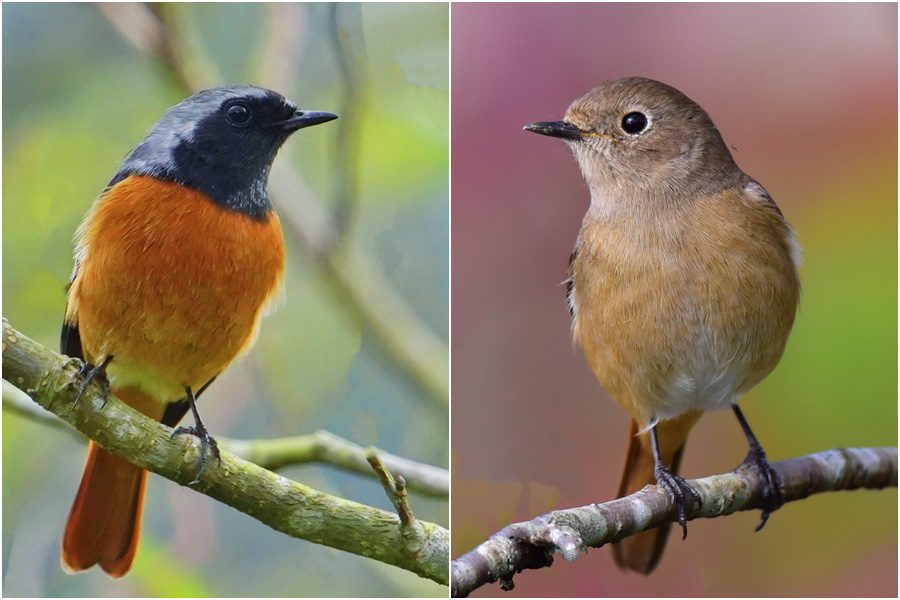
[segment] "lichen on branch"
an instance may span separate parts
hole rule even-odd
[[[240,458],[225,450],[221,451],[221,463],[211,462],[200,481],[191,485],[199,465],[199,442],[192,437],[170,438],[171,430],[103,392],[99,385],[90,385],[78,404],[74,403],[80,361],[57,354],[17,331],[3,318],[2,356],[3,378],[23,391],[38,404],[111,452],[142,468],[200,492],[251,516],[268,526],[291,536],[363,556],[402,568],[442,584],[448,584],[449,531],[435,524],[418,520],[421,530],[419,550],[414,554],[410,553],[397,515],[315,490]]]
[[[502,589],[513,589],[513,576],[525,569],[534,569],[551,566],[556,553],[571,562],[590,547],[597,548],[677,519],[670,495],[654,486],[648,486],[632,495],[608,502],[552,512],[528,521],[509,525],[469,552],[453,561],[451,567],[451,592],[453,597],[464,597],[483,585],[499,581]],[[880,489],[897,486],[897,447],[835,449],[772,464],[781,476],[785,501],[796,501],[821,492],[860,489]],[[755,470],[741,466],[737,471],[693,480],[688,483],[702,495],[702,505],[689,511],[688,519],[718,517],[745,510],[760,509],[762,503],[763,481]]]

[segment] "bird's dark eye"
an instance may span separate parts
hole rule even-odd
[[[637,112],[632,112],[625,115],[622,120],[621,127],[627,133],[631,135],[635,135],[640,133],[645,130],[648,124],[648,119],[643,113]]]
[[[226,117],[232,124],[239,125],[245,125],[251,118],[251,111],[244,104],[233,104],[226,110]]]

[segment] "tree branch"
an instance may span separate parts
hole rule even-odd
[[[285,466],[313,462],[325,463],[369,477],[376,477],[367,461],[367,451],[360,446],[326,431],[319,430],[312,434],[285,438],[245,440],[224,439],[221,445],[233,453],[262,467],[275,470]],[[445,497],[449,496],[449,474],[446,470],[393,455],[377,449],[380,457],[391,471],[403,476],[409,490],[428,496]]]
[[[266,20],[258,52],[259,58],[251,72],[258,74],[259,80],[262,84],[289,93],[296,89],[296,81],[308,24],[306,7],[298,3],[265,3]]]
[[[322,270],[326,281],[341,300],[341,305],[356,322],[368,324],[380,343],[380,350],[407,374],[429,398],[444,406],[449,405],[449,355],[447,344],[437,336],[400,295],[385,275],[382,266],[351,239],[342,239],[334,221],[297,171],[280,160],[271,173],[270,188],[284,217],[283,224],[291,229],[307,253]],[[165,69],[171,80],[187,95],[221,81],[215,66],[192,36],[187,35],[181,14],[182,6],[164,3],[152,11],[143,5],[131,5],[129,10],[101,5],[102,12],[120,34],[140,53],[153,56]],[[340,193],[355,193],[351,189]]]
[[[401,476],[395,477],[385,465],[373,447],[366,451],[367,460],[370,465],[380,480],[390,500],[396,509],[401,521],[402,526],[408,527],[415,524],[416,520],[409,504],[405,479]]]
[[[589,547],[600,547],[654,527],[677,520],[669,494],[653,485],[626,497],[608,502],[548,513],[529,521],[509,525],[468,553],[454,560],[451,565],[452,597],[464,597],[479,587],[499,580],[502,590],[513,589],[513,576],[525,569],[535,569],[550,566],[557,551],[566,561],[573,561]],[[860,489],[879,489],[897,486],[898,472],[897,447],[837,449],[772,464],[781,476],[786,501],[796,501],[820,492]],[[763,482],[755,470],[741,467],[738,471],[689,481],[703,498],[702,507],[689,511],[688,519],[716,517],[761,507]]]
[[[220,501],[287,535],[332,547],[394,565],[443,584],[448,583],[449,531],[435,524],[418,520],[414,552],[410,551],[410,540],[404,536],[397,515],[317,491],[253,464],[223,450],[220,464],[211,461],[200,483],[190,485],[199,467],[199,441],[190,436],[171,438],[171,430],[134,410],[114,397],[103,393],[98,385],[91,385],[77,405],[73,405],[80,361],[57,354],[13,329],[4,317],[3,322],[3,378],[20,388],[42,407],[51,412],[109,451],[123,457],[132,463]]]
[[[366,450],[362,447],[327,431],[319,430],[310,434],[278,438],[245,440],[230,438],[216,438],[220,447],[263,468],[275,471],[288,466],[312,463],[326,464],[369,477],[377,477],[367,462]],[[387,467],[405,478],[408,489],[420,495],[446,498],[449,494],[449,474],[447,470],[393,455],[379,449],[377,451]],[[3,408],[29,419],[62,430],[82,442],[86,439],[60,418],[36,404],[23,392],[3,379]]]
[[[365,49],[362,43],[362,7],[356,4],[331,3],[328,8],[329,36],[337,62],[342,90],[340,112],[342,118],[337,122],[337,133],[336,156],[333,167],[333,179],[336,183],[334,216],[333,220],[339,241],[346,236],[359,201],[359,130],[366,107],[365,90],[365,68],[360,64],[365,58]],[[338,14],[343,13],[350,23],[342,26]]]

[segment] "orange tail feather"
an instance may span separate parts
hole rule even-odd
[[[147,472],[91,442],[81,483],[69,515],[62,543],[62,567],[69,573],[81,571],[97,564],[112,578],[122,577],[128,572],[134,559],[138,545]],[[159,420],[166,406],[134,388],[118,388],[111,390],[116,397],[147,416]]]
[[[612,545],[613,559],[624,570],[631,570],[646,574],[652,572],[659,562],[669,535],[671,523],[663,526],[634,535]],[[630,441],[625,465],[617,497],[622,497],[638,491],[647,485],[655,484],[654,462],[648,433],[638,435],[639,428],[636,421],[632,419],[630,429]],[[660,448],[661,458],[674,474],[678,473],[682,455],[689,431],[701,416],[701,412],[691,411],[672,420],[662,421],[656,426]]]
[[[145,484],[147,472],[108,452],[91,441],[84,474],[68,519],[63,540],[62,561],[64,569],[71,572],[81,571],[97,564],[114,579],[126,574],[130,568],[136,552],[139,536]]]

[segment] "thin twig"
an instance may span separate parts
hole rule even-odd
[[[89,386],[78,403],[74,404],[80,361],[57,354],[14,329],[3,319],[3,377],[21,389],[43,408],[53,413],[107,450],[142,468],[200,492],[251,516],[268,526],[291,536],[343,550],[396,566],[443,584],[448,583],[449,531],[435,524],[416,520],[414,553],[407,532],[398,527],[399,519],[395,514],[320,492],[262,468],[223,450],[220,462],[211,462],[199,483],[193,481],[199,465],[199,442],[191,436],[172,439],[170,429],[134,410],[95,385]]]
[[[328,432],[320,430],[312,434],[285,438],[247,440],[226,440],[224,445],[234,453],[263,467],[275,470],[285,466],[313,462],[325,463],[369,477],[375,476],[367,462],[366,451],[362,447]],[[449,474],[447,470],[399,457],[378,449],[379,454],[387,467],[404,477],[410,490],[428,496],[447,497],[449,493]]]
[[[202,49],[198,36],[189,34],[185,18],[185,5],[159,2],[146,4],[160,22],[162,35],[158,55],[167,66],[173,79],[179,86],[191,93],[217,85],[223,78],[216,65]]]
[[[307,26],[308,5],[297,3],[265,3],[266,23],[262,38],[262,45],[256,67],[253,71],[263,85],[278,90],[287,95],[292,93],[296,88],[296,78],[299,71],[298,66]]]
[[[150,57],[162,51],[163,35],[160,22],[145,5],[137,3],[101,2],[96,5],[105,18],[128,43],[143,57]]]
[[[337,60],[342,88],[340,113],[341,118],[337,125],[336,157],[334,162],[333,179],[336,185],[334,219],[338,242],[346,236],[359,201],[359,128],[365,109],[365,69],[361,66],[365,59],[365,50],[360,43],[354,46],[353,40],[361,41],[361,5],[333,3],[329,5],[329,36]],[[354,20],[352,24],[341,24],[340,13],[346,19]],[[350,26],[359,31],[359,35],[350,35],[347,30]]]
[[[414,515],[409,505],[405,481],[402,476],[394,477],[390,470],[387,468],[378,455],[377,450],[373,448],[366,449],[366,457],[369,464],[380,480],[385,491],[395,508],[403,525],[406,526],[412,525],[415,521]]]
[[[654,486],[649,486],[627,497],[608,502],[548,513],[529,521],[509,525],[471,551],[451,562],[452,597],[465,597],[480,586],[500,580],[502,590],[513,589],[513,576],[524,569],[534,569],[551,566],[555,552],[568,561],[574,560],[590,547],[599,547],[678,519],[670,495]],[[772,464],[781,476],[785,501],[796,501],[820,492],[860,489],[880,489],[897,486],[897,447],[837,449]],[[701,494],[702,506],[689,511],[689,519],[718,517],[740,511],[762,508],[764,483],[756,470],[741,467],[738,471],[690,481],[690,485]]]

